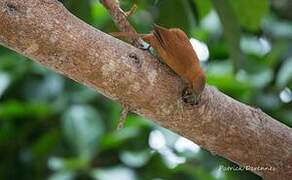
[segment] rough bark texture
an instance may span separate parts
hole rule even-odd
[[[0,0],[0,43],[50,68],[94,89],[112,99],[128,105],[139,114],[154,120],[161,125],[186,137],[208,150],[231,160],[242,166],[263,167],[271,167],[275,170],[265,170],[253,169],[254,172],[267,179],[287,180],[292,177],[292,133],[291,129],[268,116],[259,109],[255,109],[230,98],[209,85],[203,93],[201,103],[195,107],[181,102],[181,96],[184,84],[176,75],[146,52],[133,47],[85,24],[68,12],[58,1],[52,0]]]

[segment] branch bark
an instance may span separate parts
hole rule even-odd
[[[241,103],[223,94],[213,87],[207,86],[202,95],[201,103],[195,107],[181,102],[181,95],[185,84],[171,71],[147,53],[91,27],[69,13],[58,1],[50,0],[0,0],[0,43],[5,46],[18,52],[52,69],[94,89],[112,99],[128,105],[138,114],[154,120],[161,125],[186,137],[208,150],[231,160],[242,166],[255,167],[251,170],[266,179],[273,179],[286,180],[292,177],[292,133],[291,129],[270,117],[261,111]],[[262,170],[257,167],[270,167],[272,170]]]

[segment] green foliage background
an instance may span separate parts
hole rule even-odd
[[[97,179],[101,180],[118,179],[125,180],[146,179],[198,179],[202,180],[261,179],[248,171],[219,171],[218,166],[237,166],[232,163],[203,149],[197,150],[190,148],[178,148],[178,141],[183,139],[175,134],[154,124],[150,121],[133,114],[128,117],[125,128],[119,131],[115,130],[121,109],[120,105],[107,99],[98,93],[67,78],[53,72],[7,49],[0,46],[0,179],[41,179],[48,178],[52,180],[83,179]],[[179,27],[188,33],[189,37],[194,37],[206,43],[209,49],[210,57],[204,64],[208,78],[208,83],[215,86],[225,93],[240,101],[262,109],[271,116],[291,127],[292,123],[291,99],[292,79],[292,25],[290,13],[292,9],[291,3],[283,0],[148,0],[121,0],[122,9],[128,10],[134,2],[138,5],[138,11],[129,19],[139,32],[146,33],[150,31],[154,23],[167,27]],[[101,30],[107,32],[117,31],[106,11],[97,0],[63,0],[64,5],[74,14],[83,20]],[[161,141],[155,146],[149,142],[149,137]]]

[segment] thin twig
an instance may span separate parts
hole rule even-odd
[[[125,123],[130,109],[129,106],[125,106],[125,104],[122,109],[122,110],[119,121],[117,128],[117,130],[123,129],[124,127],[124,125]]]
[[[133,6],[129,12],[129,13],[124,12],[120,7],[118,1],[116,0],[100,0],[100,1],[107,10],[112,17],[113,20],[120,31],[125,32],[137,34],[136,30],[133,27],[129,22],[127,18],[131,15],[133,14],[137,7],[134,4]],[[135,37],[129,37],[126,39],[132,43],[135,47],[142,47],[142,39],[137,36]]]

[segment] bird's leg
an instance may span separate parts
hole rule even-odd
[[[147,45],[146,47],[144,46],[139,47],[139,49],[150,52],[151,45]]]
[[[184,102],[192,105],[196,105],[198,104],[200,100],[200,96],[198,96],[193,92],[191,88],[187,86],[182,92],[182,98]]]

